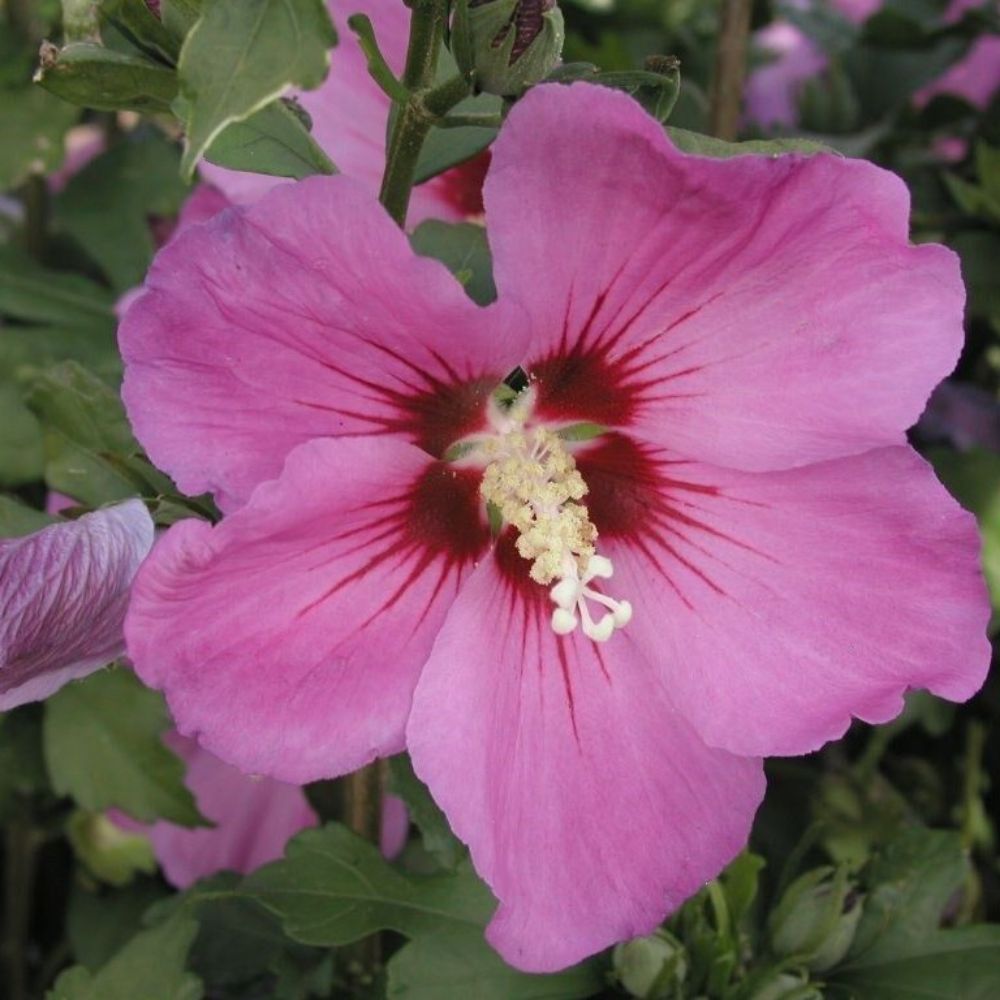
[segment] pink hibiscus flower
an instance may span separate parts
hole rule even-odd
[[[894,717],[912,685],[962,700],[980,687],[990,658],[975,522],[951,499],[903,436],[961,350],[963,293],[956,256],[938,245],[907,245],[908,194],[901,180],[867,163],[828,156],[697,158],[674,150],[660,126],[623,94],[582,84],[535,88],[515,107],[497,143],[484,194],[499,300],[480,309],[438,262],[420,258],[362,186],[344,177],[310,179],[188,231],[162,252],[121,330],[127,407],[141,441],[187,492],[214,491],[227,514],[217,527],[189,519],[171,528],[139,574],[126,624],[127,647],[143,680],[165,691],[180,729],[240,768],[299,783],[341,773],[405,748],[500,901],[487,936],[511,964],[547,971],[653,927],[742,847],[764,788],[759,755],[805,753],[842,734],[854,716],[876,723]],[[517,364],[530,375],[530,387],[505,406],[494,391]],[[484,499],[509,522],[494,539]]]
[[[185,783],[194,795],[201,814],[213,823],[212,827],[187,828],[162,820],[148,826],[117,811],[112,814],[113,822],[124,830],[146,833],[165,877],[173,886],[184,890],[201,879],[225,870],[247,874],[282,856],[288,840],[301,830],[317,825],[318,819],[301,787],[265,777],[247,775],[223,762],[193,741],[171,731],[164,740],[187,765]],[[387,858],[397,855],[405,845],[409,824],[408,813],[402,799],[389,795],[384,801],[381,846]]]
[[[366,14],[374,25],[379,46],[394,73],[401,74],[405,60],[410,14],[408,7],[400,0],[328,0],[329,10],[338,32],[339,42],[332,56],[330,73],[321,88],[293,93],[312,120],[312,135],[342,173],[362,182],[374,195],[378,193],[385,161],[386,130],[391,101],[369,75],[365,58],[354,33],[347,26],[347,18],[354,13]],[[455,221],[482,214],[482,181],[488,154],[477,157],[414,189],[408,221],[412,226],[427,218]],[[270,176],[228,170],[205,162],[199,167],[201,175],[235,204],[253,203],[273,187],[291,182]]]
[[[80,678],[110,663],[124,651],[122,628],[130,586],[138,568],[153,544],[153,522],[141,501],[133,500],[67,521],[53,524],[25,537],[0,540],[0,711],[47,697],[74,678]],[[74,502],[65,497],[63,507]]]

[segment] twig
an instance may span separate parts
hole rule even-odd
[[[752,0],[722,0],[719,33],[710,100],[710,128],[712,135],[730,142],[736,138],[742,102],[747,50],[752,4]]]

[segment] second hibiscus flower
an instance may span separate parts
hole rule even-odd
[[[440,264],[417,257],[371,196],[347,178],[302,181],[184,234],[161,253],[121,332],[128,411],[148,452],[189,492],[213,491],[227,515],[218,527],[190,520],[173,527],[140,572],[125,633],[139,675],[166,693],[180,729],[240,768],[300,783],[343,773],[405,748],[500,901],[488,937],[514,966],[554,970],[623,938],[647,932],[740,850],[764,788],[759,755],[804,753],[843,733],[853,716],[876,722],[894,717],[911,685],[962,700],[980,686],[989,660],[975,523],[946,494],[903,435],[961,350],[963,293],[955,257],[941,247],[907,245],[908,198],[901,181],[871,165],[827,156],[710,160],[681,154],[627,96],[590,85],[536,87],[513,111],[496,145],[484,195],[499,301],[479,309]],[[497,391],[517,365],[529,374],[529,387],[514,399]]]

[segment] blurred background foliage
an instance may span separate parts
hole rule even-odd
[[[335,823],[297,837],[286,859],[246,878],[222,874],[177,894],[160,878],[143,840],[117,832],[103,817],[108,807],[191,826],[201,821],[183,782],[183,767],[159,739],[170,723],[161,700],[119,667],[0,717],[0,820],[4,825],[3,975],[7,996],[105,1000],[353,996],[431,998],[697,997],[757,1000],[953,998],[987,1000],[1000,996],[1000,680],[994,675],[973,702],[956,707],[916,693],[901,718],[878,730],[857,723],[842,740],[809,757],[769,762],[769,789],[747,852],[654,934],[553,977],[528,976],[505,967],[481,940],[492,901],[404,757],[392,763],[392,786],[408,803],[414,825],[405,853],[393,864]],[[197,16],[198,0],[174,0],[162,22],[129,1],[3,0],[0,42],[0,397],[0,537],[17,536],[51,521],[45,498],[55,491],[72,499],[69,516],[122,497],[143,495],[161,526],[185,516],[214,516],[208,499],[185,497],[141,455],[117,397],[116,302],[141,280],[192,188],[182,177],[175,66],[180,41]],[[795,94],[796,122],[767,127],[744,120],[744,139],[804,136],[899,172],[913,193],[912,238],[945,242],[959,253],[968,290],[967,350],[912,436],[954,494],[979,517],[993,598],[1000,595],[1000,93],[979,106],[951,93],[920,99],[920,91],[964,58],[977,41],[1000,33],[1000,14],[988,2],[948,20],[945,0],[889,0],[865,22],[851,23],[826,6],[757,1],[753,7],[753,31],[784,20],[806,36],[826,62]],[[669,125],[704,133],[720,8],[713,0],[565,0],[566,62],[591,62],[604,71],[640,71],[651,56],[678,56],[682,83]],[[482,231],[438,223],[420,237],[420,252],[440,256],[486,297],[492,289]],[[283,121],[292,148],[304,174],[324,166],[301,123]],[[309,792],[323,819],[338,819],[337,789],[318,786]],[[303,884],[338,918],[319,929],[309,921]],[[33,82],[43,40],[88,45],[71,61],[51,46],[41,50],[43,87]],[[353,942],[381,928],[381,962]],[[751,72],[773,59],[759,43],[749,51]],[[436,920],[418,919],[429,898],[440,912]],[[214,150],[224,163],[240,145]],[[366,904],[352,917],[346,900]]]

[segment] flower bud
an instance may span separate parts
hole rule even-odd
[[[615,976],[630,995],[648,1000],[656,1000],[674,995],[675,987],[683,981],[687,972],[686,954],[682,945],[666,931],[661,930],[649,936],[637,938],[617,945],[613,952],[613,966]]]
[[[104,814],[79,810],[71,817],[67,827],[68,836],[75,853],[97,878],[112,885],[119,886],[129,883],[137,873],[150,874],[156,870],[156,862],[149,839],[145,835],[124,831]]]
[[[810,1000],[823,1000],[823,996],[819,989],[809,985],[803,974],[777,971],[773,978],[767,980],[756,988],[753,993],[753,1000]]]
[[[530,86],[544,79],[560,60],[564,37],[563,18],[555,0],[457,0],[452,28],[454,55],[461,71],[470,76],[478,90],[503,96],[517,96]]]
[[[862,897],[848,884],[846,868],[821,867],[803,875],[790,886],[771,915],[769,926],[772,947],[777,956],[798,958],[812,971],[823,971],[837,964],[847,952],[852,942],[862,911]]]

